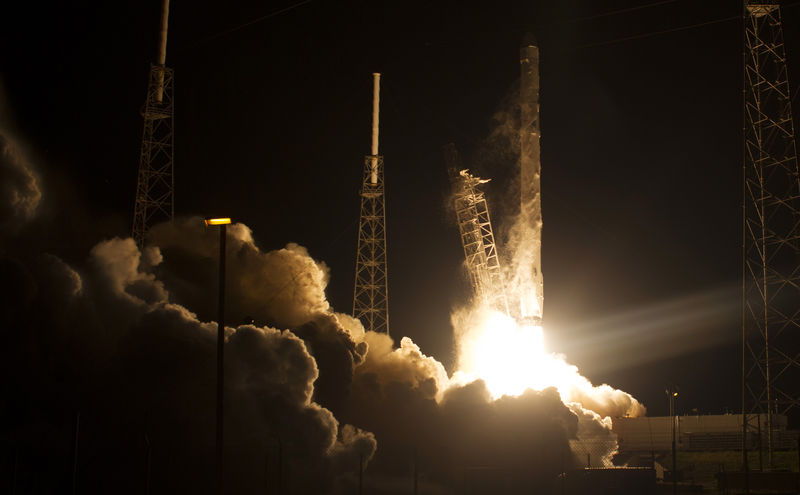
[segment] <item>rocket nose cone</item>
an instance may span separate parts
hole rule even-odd
[[[523,36],[522,40],[521,47],[534,46],[538,46],[538,44],[534,35],[530,32],[526,32]]]

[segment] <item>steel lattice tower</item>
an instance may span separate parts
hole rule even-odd
[[[800,186],[786,61],[779,4],[747,2],[744,13],[744,91],[743,242],[742,402],[744,434],[749,418],[756,419],[755,413],[766,414],[766,445],[771,466],[771,455],[775,444],[773,415],[787,413],[800,404],[800,265]]]
[[[132,237],[141,249],[148,229],[157,223],[173,219],[174,213],[173,138],[173,70],[165,66],[169,0],[164,0],[161,23],[158,64],[151,64],[148,81],[147,94],[143,110],[143,128],[132,229]]]
[[[361,200],[353,306],[353,316],[360,319],[366,330],[389,334],[386,239],[385,213],[384,176],[383,157],[378,154],[378,129],[380,74],[373,73],[373,98],[372,153],[366,157],[360,194]]]
[[[503,276],[494,237],[488,205],[484,193],[477,187],[490,181],[469,174],[467,170],[461,170],[455,146],[449,145],[445,150],[445,157],[453,189],[453,201],[465,258],[465,264],[474,293],[482,301],[497,310],[509,314],[509,308]]]

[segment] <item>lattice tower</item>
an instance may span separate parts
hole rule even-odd
[[[383,157],[378,154],[378,119],[380,74],[374,73],[373,78],[373,108],[372,153],[365,158],[362,186],[360,191],[361,201],[356,263],[353,305],[353,316],[360,319],[366,330],[389,334],[388,289],[385,212],[384,175]]]
[[[748,420],[756,417],[754,413],[766,413],[766,445],[772,466],[772,452],[777,442],[774,415],[796,412],[800,401],[800,216],[800,185],[780,9],[778,3],[746,3],[744,11],[744,132],[743,187],[743,239],[742,408],[746,433]]]
[[[132,237],[140,248],[143,246],[146,234],[150,227],[160,222],[173,220],[174,214],[174,199],[173,150],[174,138],[173,128],[174,114],[173,95],[174,79],[173,70],[165,66],[167,29],[169,0],[164,0],[163,5],[161,31],[157,64],[151,64],[148,81],[147,94],[142,114],[143,118],[143,129],[139,163],[137,186],[132,227]]]
[[[459,170],[455,148],[451,147],[445,151],[453,190],[453,201],[465,258],[465,265],[475,296],[485,303],[497,310],[509,314],[509,309],[504,280],[495,242],[488,205],[484,193],[478,187],[490,181],[472,175],[466,170]]]

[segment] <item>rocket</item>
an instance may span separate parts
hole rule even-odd
[[[526,274],[526,294],[521,302],[521,312],[523,317],[542,317],[543,299],[543,280],[541,266],[542,219],[541,198],[540,124],[539,119],[539,49],[531,35],[526,35],[520,50],[521,79],[520,94],[520,206],[521,218],[534,233],[525,240],[530,266],[530,274]]]

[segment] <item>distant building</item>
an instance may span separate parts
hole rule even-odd
[[[683,451],[713,451],[742,449],[742,416],[738,414],[727,414],[723,415],[687,415],[674,417],[662,417],[614,418],[612,430],[617,436],[620,453],[666,452],[671,450],[672,436],[672,421],[675,420],[677,448]],[[778,450],[793,450],[797,448],[798,432],[787,430],[787,416],[773,414],[773,447]],[[760,437],[762,444],[766,445],[766,414],[759,414],[748,426],[748,445],[756,448]]]

